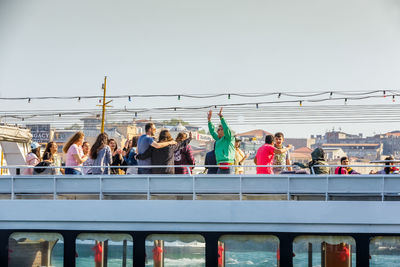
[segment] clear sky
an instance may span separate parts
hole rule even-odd
[[[396,89],[400,87],[400,0],[279,0],[153,0],[139,1],[71,0],[67,1],[49,0],[0,0],[0,97],[61,95],[60,96],[101,94],[100,86],[105,73],[109,76],[109,93],[113,95],[124,94],[259,92],[285,91],[360,90]],[[245,119],[243,125],[235,125],[237,131],[260,127],[272,132],[282,130],[292,137],[304,137],[310,134],[320,133],[335,126],[351,133],[363,132],[367,134],[400,128],[393,124],[295,125],[246,125]],[[53,101],[35,103],[0,101],[0,111],[19,109],[95,108],[95,102]],[[167,99],[132,101],[114,101],[114,108],[167,106],[173,103]],[[186,100],[181,105],[197,105],[198,101]],[[227,100],[210,100],[216,105]]]

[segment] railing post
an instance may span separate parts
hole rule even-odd
[[[242,201],[242,175],[239,176],[240,184],[239,192],[240,196],[240,201]]]
[[[325,197],[325,201],[328,201],[329,195],[328,197],[329,185],[329,175],[327,175],[326,178],[326,188]]]
[[[147,190],[147,200],[150,200],[150,176],[147,176],[147,185],[148,183]]]
[[[103,199],[102,186],[102,175],[100,175],[99,180],[100,191],[99,194],[99,200],[102,200]]]
[[[15,199],[14,188],[14,176],[11,176],[11,200],[14,200]]]
[[[385,176],[382,176],[382,186],[381,199],[382,197],[381,201],[383,202],[384,201],[384,197],[385,185]]]
[[[195,189],[196,191],[195,182],[195,176],[192,176],[192,184],[193,182],[192,189],[192,200],[196,200],[196,193]]]
[[[56,188],[56,181],[57,183],[56,175],[54,175],[53,178],[53,200],[56,200],[57,199]]]

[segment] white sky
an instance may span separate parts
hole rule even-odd
[[[278,0],[153,0],[139,1],[71,0],[67,1],[47,0],[0,0],[0,97],[61,95],[60,96],[101,94],[100,85],[105,74],[109,76],[109,94],[206,93],[296,91],[398,89],[400,84],[400,0]],[[396,125],[375,124],[295,126],[281,125],[248,125],[236,126],[236,132],[259,127],[272,132],[285,131],[289,137],[302,137],[323,132],[334,126],[351,133],[363,132],[368,134],[396,129]],[[13,109],[74,108],[93,108],[96,102],[52,101],[35,103],[0,101],[0,111]],[[150,101],[144,100],[139,102],[115,101],[114,108],[142,106],[167,106],[174,104],[165,98]],[[198,101],[186,100],[181,105],[197,105]],[[216,105],[227,100],[211,100]]]

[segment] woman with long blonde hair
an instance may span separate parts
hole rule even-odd
[[[80,131],[79,131],[72,136],[63,147],[63,152],[66,153],[66,163],[65,174],[80,175],[82,174],[80,166],[88,159],[88,155],[84,155],[82,148],[82,146],[84,139],[84,133]],[[70,166],[72,167],[67,167]]]

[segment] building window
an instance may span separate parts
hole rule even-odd
[[[21,232],[16,232],[11,234],[8,241],[8,259],[9,267],[34,266],[47,266],[62,267],[63,265],[64,244],[62,235],[57,233],[43,233]]]
[[[96,266],[103,266],[107,263],[107,266],[122,266],[133,267],[133,239],[129,234],[87,233],[82,233],[77,236],[76,245],[76,267]]]
[[[147,237],[145,242],[146,248],[146,267],[155,266],[153,267],[172,266],[182,266],[205,267],[205,240],[201,235],[181,234],[155,234]]]
[[[387,236],[383,237],[379,236],[371,239],[370,244],[370,267],[396,266],[400,260],[400,237],[393,237]]]
[[[300,236],[294,239],[293,248],[294,255],[293,262],[293,267],[302,266],[311,266],[334,267],[343,267],[356,266],[356,246],[355,241],[352,237],[346,236]]]
[[[264,235],[224,235],[219,239],[218,246],[218,267],[249,266],[278,266],[278,262],[280,257],[279,248],[279,240],[276,236]]]

